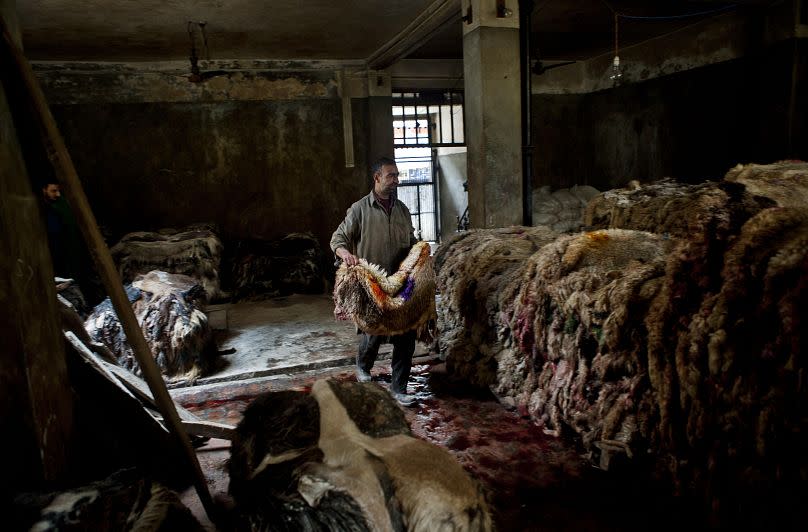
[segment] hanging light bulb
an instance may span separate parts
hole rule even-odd
[[[612,73],[610,78],[613,82],[614,86],[619,86],[621,82],[622,74],[622,70],[620,64],[620,59],[618,55],[615,55],[613,60]]]
[[[620,64],[619,49],[619,36],[618,15],[615,11],[614,16],[614,56],[612,68],[612,73],[610,77],[615,87],[619,86],[622,80],[622,69]]]

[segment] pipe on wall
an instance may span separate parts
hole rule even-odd
[[[533,156],[531,112],[531,94],[532,90],[530,57],[531,53],[531,21],[534,4],[533,0],[519,0],[519,15],[520,61],[521,83],[521,131],[522,153],[522,208],[523,212],[522,223],[526,226],[532,226],[532,182],[533,166],[532,162]]]

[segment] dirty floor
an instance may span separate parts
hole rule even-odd
[[[277,375],[294,374],[312,369],[345,366],[351,364],[355,356],[359,338],[352,322],[336,320],[333,315],[334,304],[330,295],[313,295],[296,294],[286,297],[213,306],[208,311],[210,322],[215,330],[219,350],[224,353],[217,359],[215,372],[196,381],[196,386]],[[389,356],[391,346],[385,344],[379,351],[381,360]],[[416,356],[426,353],[426,347],[420,344],[416,348]]]
[[[675,497],[638,474],[609,475],[592,467],[570,441],[547,435],[525,418],[505,408],[487,391],[459,389],[448,383],[443,366],[436,358],[420,357],[431,364],[414,365],[408,390],[419,398],[417,406],[405,410],[414,434],[447,449],[470,474],[479,480],[487,490],[498,530],[589,530],[602,531],[701,528],[704,522],[690,502]],[[306,389],[318,378],[355,379],[351,363],[357,339],[352,325],[332,320],[330,299],[325,296],[295,296],[278,301],[243,304],[229,313],[229,335],[221,346],[237,348],[222,375],[212,375],[204,385],[170,390],[176,401],[204,419],[237,425],[242,411],[260,393],[271,390]],[[229,441],[213,439],[197,451],[213,497],[227,492],[228,481],[225,466],[229,453]],[[210,530],[214,529],[205,516],[194,490],[188,489],[181,498]],[[381,359],[374,368],[374,380],[384,387],[390,387],[390,362]]]

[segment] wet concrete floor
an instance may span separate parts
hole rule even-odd
[[[683,527],[702,528],[691,503],[671,496],[668,490],[649,481],[644,474],[608,474],[592,467],[572,442],[545,434],[529,420],[504,407],[488,391],[461,389],[447,380],[443,366],[434,357],[429,363],[414,366],[408,390],[419,398],[416,406],[404,410],[415,435],[447,449],[469,473],[486,487],[498,530],[678,530]],[[223,346],[235,346],[245,360],[232,359],[228,382],[211,380],[205,385],[170,390],[176,401],[204,419],[237,425],[244,409],[259,393],[288,389],[307,390],[317,378],[355,379],[351,361],[357,339],[353,325],[334,321],[330,313],[330,299],[318,296],[295,296],[285,301],[245,305],[231,312],[231,335]],[[213,439],[197,451],[213,497],[226,493],[228,481],[225,466],[229,453],[229,441]],[[376,382],[389,388],[390,362],[380,359],[373,371]],[[211,530],[195,494],[191,488],[183,494],[183,500]]]

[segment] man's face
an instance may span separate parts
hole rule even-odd
[[[42,188],[43,195],[45,200],[52,203],[59,199],[61,195],[60,188],[58,184],[49,184]]]
[[[374,176],[374,186],[377,194],[383,198],[387,198],[394,193],[399,183],[399,173],[396,165],[392,164],[385,164]]]

